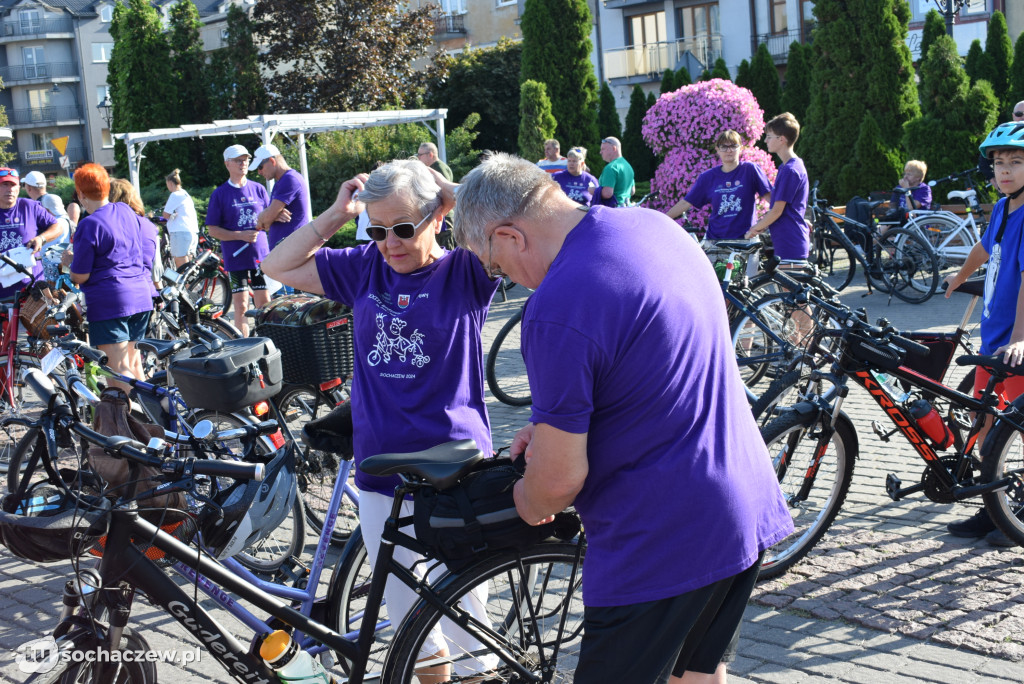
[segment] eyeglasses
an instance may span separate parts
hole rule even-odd
[[[1024,111],[1014,111],[1012,116],[1019,118],[1024,118]]]
[[[431,212],[418,223],[414,225],[410,222],[399,223],[389,227],[374,225],[369,225],[366,229],[367,233],[372,240],[376,242],[384,241],[387,237],[387,232],[392,230],[397,238],[405,240],[410,239],[414,236],[417,230],[429,219],[434,216]]]
[[[485,266],[485,271],[491,279],[495,279],[507,277],[507,275],[502,271],[500,267],[496,267],[493,263],[492,252],[492,244],[493,230],[492,233],[488,235],[488,262]]]
[[[739,149],[739,145],[733,144],[722,144],[717,146],[719,150],[728,151],[734,151]]]
[[[10,169],[0,169],[0,178],[9,176],[15,178],[20,178],[19,174],[16,170]]]
[[[614,145],[614,141],[611,139],[605,138],[607,139],[602,139],[601,142],[603,144],[610,144]]]

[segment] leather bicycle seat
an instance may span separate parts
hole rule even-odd
[[[415,475],[422,478],[438,489],[443,490],[452,486],[485,457],[473,439],[465,439],[444,443],[421,452],[381,454],[365,459],[359,466],[362,471],[370,475],[383,476],[402,473]]]

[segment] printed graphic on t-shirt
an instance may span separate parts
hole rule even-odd
[[[722,196],[718,214],[723,215],[731,213],[737,213],[742,211],[742,199],[738,196],[734,194],[730,194]]]
[[[990,306],[995,293],[996,285],[1001,262],[1001,245],[997,242],[993,247],[992,252],[988,261],[984,291],[984,315],[986,318],[991,316]]]
[[[253,202],[247,198],[233,200],[233,206],[238,207],[238,222],[237,227],[247,229],[256,225],[258,214],[255,209],[250,206]]]
[[[4,252],[24,245],[25,239],[20,231],[21,226],[19,217],[14,217],[4,224],[0,224],[0,252]]]
[[[390,362],[394,356],[403,363],[409,363],[420,369],[430,362],[430,357],[423,353],[423,347],[424,335],[417,329],[413,330],[407,337],[403,334],[408,322],[399,318],[391,318],[390,323],[386,323],[386,316],[382,313],[376,313],[376,322],[378,330],[374,347],[367,356],[368,363],[372,366],[376,366],[382,362]]]

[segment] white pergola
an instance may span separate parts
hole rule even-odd
[[[143,150],[148,143],[163,140],[254,134],[259,136],[264,145],[271,144],[277,134],[295,134],[299,150],[300,170],[304,178],[309,179],[306,152],[306,135],[323,132],[422,122],[435,137],[440,160],[446,161],[444,122],[448,109],[426,110],[410,110],[343,112],[304,114],[254,115],[243,119],[215,121],[208,124],[189,124],[174,128],[155,129],[144,132],[116,133],[114,137],[123,140],[127,147],[130,179],[136,190],[140,190],[139,172]],[[307,206],[312,206],[308,182],[306,183]],[[313,216],[307,216],[306,220],[311,221]]]

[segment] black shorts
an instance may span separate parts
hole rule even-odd
[[[263,290],[267,289],[266,283],[262,271],[259,268],[255,269],[248,269],[236,271],[229,271],[229,275],[231,290],[233,294],[246,292],[250,289],[254,291]]]
[[[655,601],[616,607],[586,607],[584,617],[584,634],[574,684],[602,684],[608,682],[630,682],[634,684],[664,684],[670,675],[681,676],[686,670],[712,675],[720,663],[730,663],[735,655],[743,614],[757,578],[761,556],[751,567],[734,576],[678,596]]]

